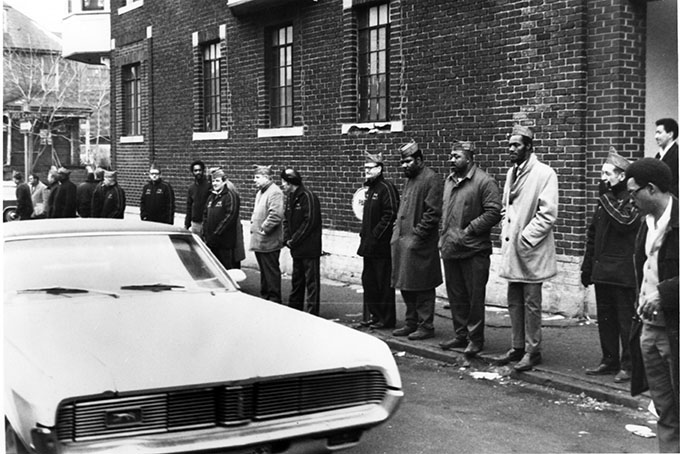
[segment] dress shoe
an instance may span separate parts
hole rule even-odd
[[[630,373],[627,371],[622,369],[618,372],[614,378],[614,382],[617,383],[622,383],[627,382],[631,380]]]
[[[373,324],[377,323],[379,321],[376,319],[369,319],[371,320],[367,320],[359,322],[359,325],[362,327],[368,327]]]
[[[448,350],[456,348],[465,348],[468,344],[467,340],[460,338],[454,338],[447,341],[440,342],[439,345],[443,350]]]
[[[411,340],[422,340],[434,337],[434,330],[427,330],[418,328],[415,332],[414,332],[408,335],[408,339]]]
[[[587,369],[585,372],[586,375],[609,375],[614,374],[618,371],[618,367],[611,366],[606,364],[599,364],[596,368],[592,369]]]
[[[406,325],[393,331],[391,335],[399,337],[407,336],[415,332],[417,328],[413,326],[410,326]]]
[[[482,351],[483,345],[483,344],[478,343],[471,341],[467,346],[464,352],[464,355],[468,357],[472,357],[477,355],[478,353]]]
[[[517,361],[521,360],[525,353],[524,349],[512,348],[502,356],[495,359],[497,365],[505,365],[511,362]]]
[[[515,364],[514,369],[519,372],[531,370],[535,366],[541,363],[542,358],[540,353],[536,353],[532,354],[526,353],[519,362]]]

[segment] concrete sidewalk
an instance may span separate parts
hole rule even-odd
[[[510,366],[495,366],[494,359],[507,351],[510,346],[510,322],[507,309],[487,306],[486,315],[484,350],[477,357],[468,362],[461,349],[444,351],[438,346],[439,342],[454,337],[450,310],[443,307],[449,302],[439,298],[436,304],[435,327],[435,337],[422,341],[410,341],[405,338],[391,336],[391,330],[376,330],[360,329],[383,340],[396,352],[405,352],[482,372],[488,372],[498,377],[508,377],[565,391],[632,408],[647,408],[650,399],[647,394],[633,398],[629,393],[629,383],[618,384],[613,382],[614,375],[598,376],[586,376],[585,369],[598,366],[601,355],[597,325],[594,320],[577,320],[543,313],[543,363],[531,371],[518,373]],[[355,328],[362,319],[363,307],[361,286],[334,281],[322,280],[320,316]],[[241,285],[243,291],[250,294],[259,295],[259,270],[251,268],[244,268],[247,278]],[[403,325],[405,306],[397,290],[397,326]],[[283,297],[286,302],[290,289],[290,277],[284,276],[282,284]]]

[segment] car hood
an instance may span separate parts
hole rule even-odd
[[[122,295],[118,298],[102,295],[18,295],[4,305],[6,399],[40,404],[42,417],[53,418],[58,401],[68,397],[182,387],[223,382],[371,365],[389,371],[388,375],[398,380],[396,366],[387,346],[378,339],[324,319],[237,292],[195,292],[168,291],[159,293],[143,292]],[[402,383],[387,382],[389,386],[400,388]]]

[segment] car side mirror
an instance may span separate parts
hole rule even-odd
[[[246,274],[240,269],[230,269],[226,271],[228,272],[228,274],[233,281],[238,283],[243,281],[246,280]]]

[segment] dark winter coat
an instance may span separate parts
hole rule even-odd
[[[393,287],[401,290],[414,291],[430,290],[435,288],[442,283],[442,277],[438,246],[438,232],[442,211],[442,200],[443,184],[440,176],[428,167],[424,167],[418,174],[408,179],[404,187],[391,241],[392,263],[393,267],[391,282]]]
[[[77,188],[75,184],[68,179],[61,180],[54,193],[53,203],[50,203],[50,218],[75,218],[77,209]]]
[[[98,183],[93,180],[84,182],[77,186],[76,198],[77,202],[77,212],[79,216],[83,218],[87,218],[91,217],[92,209],[92,197]]]
[[[669,338],[671,351],[671,359],[674,371],[678,371],[680,366],[679,361],[679,305],[679,247],[678,199],[673,196],[672,200],[671,215],[664,239],[657,256],[658,274],[659,283],[657,287],[660,297],[660,304],[665,322],[665,328]],[[639,290],[644,276],[643,268],[646,260],[645,243],[648,231],[647,223],[643,219],[635,241],[635,252],[634,257],[636,280]],[[640,355],[632,354],[633,369],[631,385],[631,395],[636,395],[648,389],[644,383],[644,366]],[[631,344],[631,354],[636,346]],[[674,389],[676,399],[678,390]]]
[[[140,217],[142,220],[169,224],[174,224],[175,201],[174,189],[160,178],[155,181],[150,181],[143,187],[140,202]]]
[[[322,221],[320,203],[318,197],[310,190],[301,185],[293,192],[288,195],[285,211],[284,222],[284,243],[288,244],[292,258],[313,258],[320,257],[322,253]]]
[[[390,181],[385,179],[382,174],[373,180],[365,183],[367,189],[363,208],[362,225],[360,236],[360,244],[357,254],[362,257],[391,258],[390,242],[392,235],[394,222],[399,208],[399,196],[395,185]]]
[[[640,225],[640,218],[638,212],[634,207],[624,181],[618,184],[600,196],[597,209],[587,232],[587,238],[585,254],[581,270],[581,279],[584,286],[592,283],[614,285],[631,288],[635,288],[635,274],[634,265],[631,259],[634,251],[635,238]]]
[[[240,206],[240,199],[238,195],[235,191],[229,189],[226,184],[220,193],[211,192],[207,200],[204,212],[203,221],[203,236],[207,245],[212,248],[235,249],[237,244],[237,229],[240,222],[239,218]]]
[[[117,183],[114,185],[108,185],[100,184],[95,190],[93,196],[92,213],[92,217],[97,218],[124,218],[124,214],[126,206],[125,192]]]
[[[501,196],[499,186],[494,179],[475,164],[472,164],[465,176],[457,184],[452,173],[446,178],[444,187],[442,224],[440,234],[439,246],[442,259],[460,259],[469,257],[481,251],[490,250],[492,246],[490,233],[492,228],[501,220]]]
[[[27,183],[21,183],[17,185],[15,190],[16,202],[17,202],[16,213],[18,220],[25,220],[30,219],[33,213],[33,206],[30,189]]]
[[[187,229],[190,227],[192,222],[202,223],[207,201],[212,189],[212,184],[205,178],[198,184],[194,181],[189,187],[187,193],[186,211],[185,222],[184,224]]]

